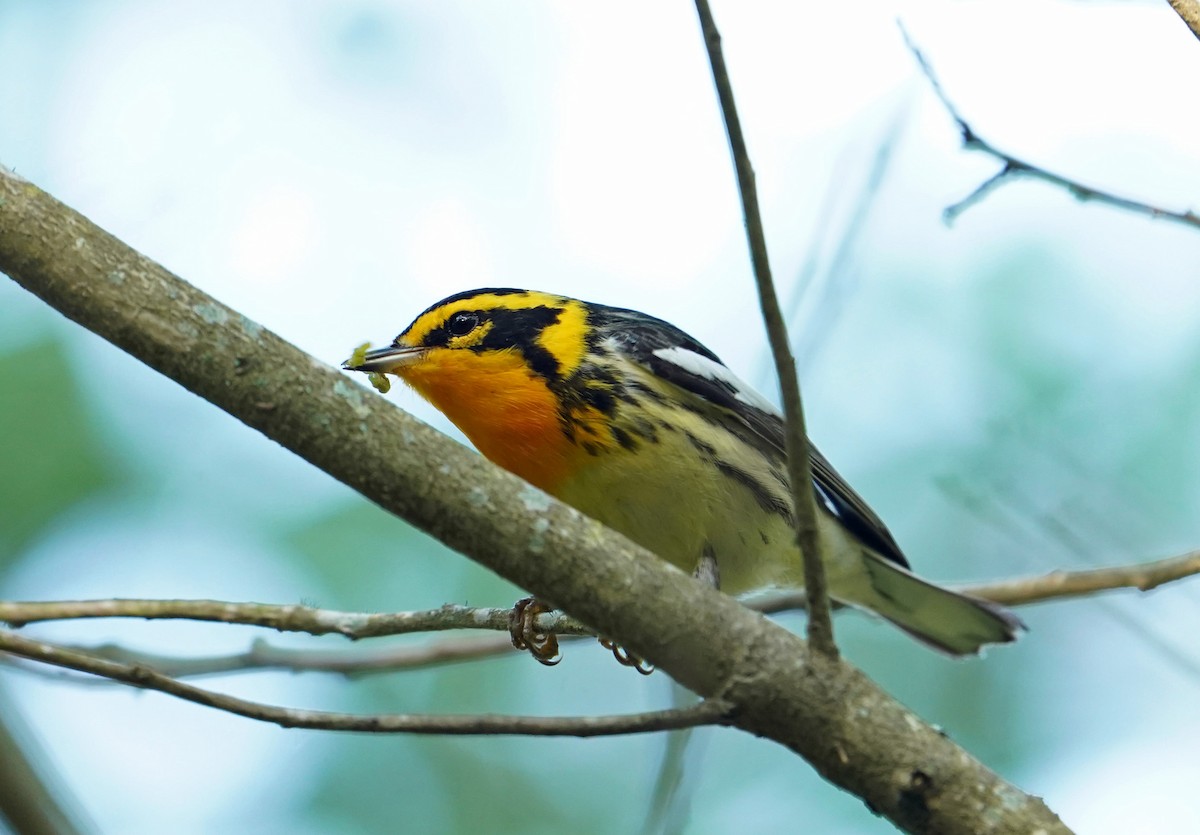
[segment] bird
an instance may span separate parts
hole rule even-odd
[[[795,535],[795,516],[786,464],[784,422],[779,409],[735,375],[712,351],[672,324],[644,313],[540,291],[512,288],[482,288],[450,295],[421,312],[386,348],[357,351],[342,367],[374,375],[394,374],[444,414],[487,459],[620,533],[684,571],[698,573],[714,562],[720,590],[735,596],[768,589],[804,587],[803,560]],[[831,599],[882,617],[923,643],[950,656],[977,655],[985,645],[1012,642],[1025,627],[1015,615],[998,604],[951,590],[917,576],[887,526],[809,441],[818,541]]]

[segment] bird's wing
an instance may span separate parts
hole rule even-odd
[[[634,311],[606,308],[603,312],[603,332],[610,338],[618,340],[625,355],[645,366],[656,377],[694,395],[729,416],[750,432],[741,434],[770,460],[783,461],[787,458],[783,418],[776,407],[727,368],[716,355],[696,340],[672,325]],[[885,524],[810,441],[809,445],[815,494],[824,507],[857,538],[885,558],[906,567],[908,562]]]

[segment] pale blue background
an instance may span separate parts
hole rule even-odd
[[[976,130],[1013,153],[1096,185],[1179,209],[1200,206],[1200,45],[1162,3],[723,3],[715,7],[756,168],[776,274],[792,309],[811,431],[825,452],[879,510],[923,574],[946,580],[991,578],[1161,557],[1200,547],[1200,232],[1074,200],[1041,183],[1009,184],[947,228],[939,213],[996,170],[994,161],[959,150],[957,133],[905,51],[894,21],[900,14]],[[773,397],[725,142],[690,3],[46,2],[0,2],[0,160],[199,287],[332,364],[365,339],[382,344],[435,299],[476,285],[527,286],[645,310],[685,327]],[[2,450],[0,592],[5,598],[204,597],[388,610],[461,602],[507,606],[519,592],[372,508],[338,484],[59,316],[10,282],[0,282],[0,416],[10,428]],[[0,677],[99,832],[632,832],[641,824],[663,741],[374,738],[279,730],[151,694],[59,682],[0,668]],[[847,657],[998,771],[1046,800],[1082,833],[1197,831],[1200,586],[1193,582],[1142,597],[1129,593],[1023,609],[1031,634],[981,661],[954,663],[857,614],[838,618]],[[578,646],[552,671],[519,657],[429,672],[362,679],[255,674],[206,680],[207,685],[272,703],[341,710],[601,713],[661,706],[670,699],[665,676],[632,676],[595,648]],[[696,796],[688,832],[886,832],[892,829],[777,745],[719,730],[688,773]],[[190,624],[93,622],[29,629],[28,634],[189,654],[244,650],[255,631]],[[890,138],[891,160],[849,258],[832,258],[879,149]],[[449,432],[443,418],[398,386],[389,398]],[[49,497],[36,515],[19,507],[43,475]],[[815,256],[818,278],[801,299],[797,277]]]

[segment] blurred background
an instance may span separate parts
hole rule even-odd
[[[1032,181],[1007,184],[947,226],[941,214],[999,168],[992,158],[961,151],[956,128],[917,71],[895,24],[899,15],[976,131],[1006,151],[1087,183],[1174,209],[1200,208],[1200,45],[1163,2],[715,3],[761,193],[775,275],[791,315],[811,434],[886,520],[920,572],[938,580],[979,580],[1168,557],[1200,546],[1200,230],[1125,213]],[[363,341],[387,342],[432,301],[472,286],[527,286],[643,310],[681,325],[774,399],[726,144],[691,3],[282,2],[0,1],[0,161],[184,278],[332,365]],[[0,598],[191,597],[389,611],[456,603],[509,606],[519,593],[3,281],[0,285]],[[104,833],[639,832],[648,813],[663,737],[580,740],[378,737],[281,730],[146,692],[40,674],[0,666],[1,714],[66,799]],[[953,663],[858,613],[836,622],[847,657],[1005,777],[1045,799],[1078,832],[1197,832],[1200,776],[1200,581],[1141,595],[1131,592],[1023,608],[1030,634],[981,660]],[[271,704],[360,712],[612,713],[668,705],[669,679],[633,675],[592,643],[572,645],[554,670],[517,656],[420,672],[362,677],[246,673],[199,682]],[[702,731],[687,767],[683,832],[889,832],[892,828],[785,749],[735,731]],[[27,635],[191,656],[243,650],[262,632],[201,624],[93,621],[28,627]],[[400,386],[387,397],[453,435],[447,422]],[[345,641],[270,635],[275,645],[341,648]]]

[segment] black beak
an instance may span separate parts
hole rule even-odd
[[[389,373],[402,366],[410,364],[418,360],[425,352],[425,348],[401,346],[390,346],[383,348],[367,351],[360,357],[353,357],[342,363],[342,369],[363,372]]]

